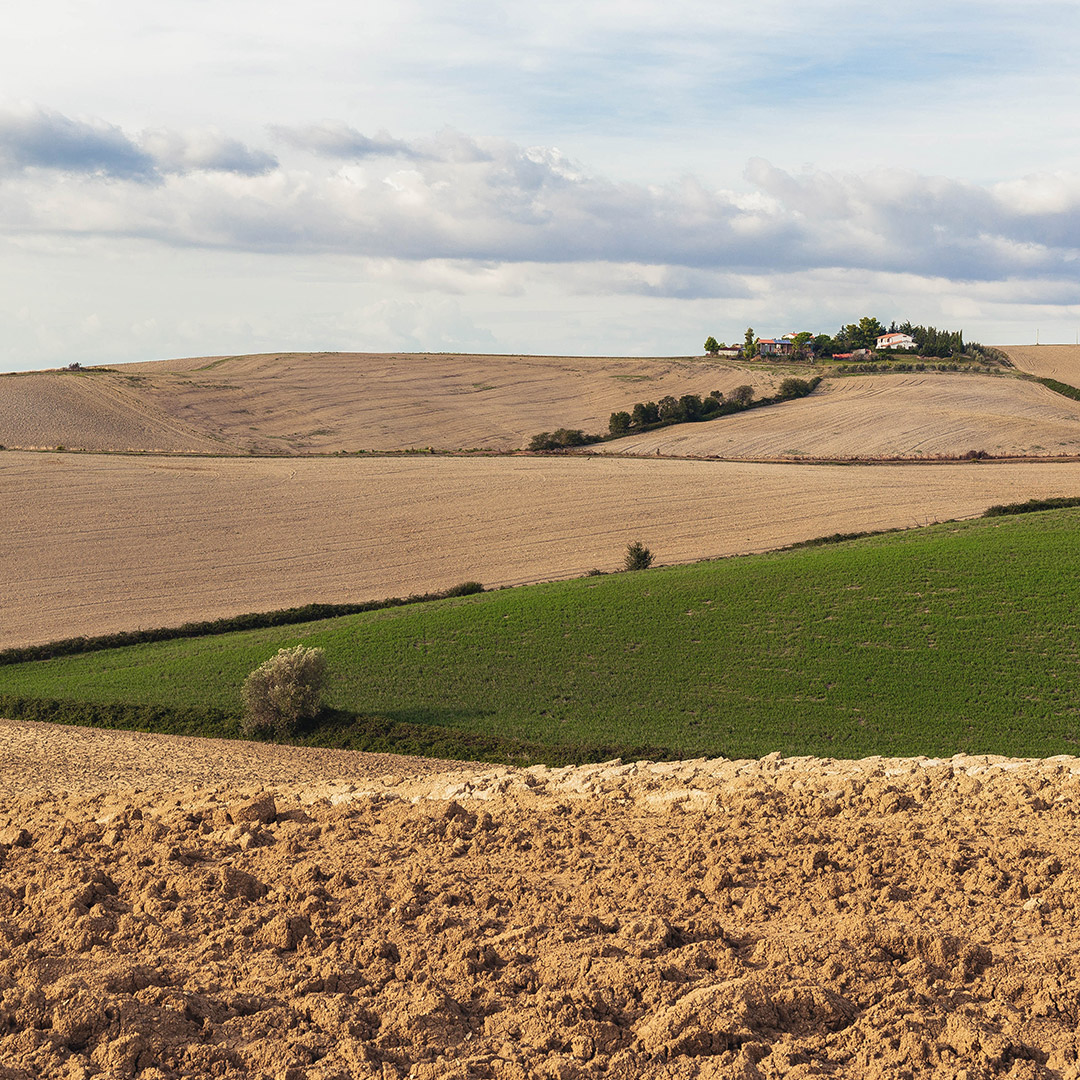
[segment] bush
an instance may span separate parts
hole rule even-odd
[[[481,582],[471,581],[466,581],[445,590],[443,595],[448,598],[460,597],[477,594],[484,592],[484,587]]]
[[[327,676],[325,656],[323,649],[298,645],[292,648],[284,648],[253,671],[243,683],[244,712],[241,724],[242,732],[249,737],[272,735],[279,740],[293,736],[300,721],[315,718],[321,707],[321,699]]]
[[[625,570],[630,571],[647,569],[652,565],[653,557],[651,551],[638,540],[627,545],[624,566]]]
[[[779,387],[778,396],[781,400],[807,396],[811,391],[811,386],[807,381],[799,378],[789,377],[782,380]]]
[[[729,395],[728,400],[740,407],[744,408],[750,405],[754,398],[754,391],[752,386],[748,385],[741,385],[733,389]]]

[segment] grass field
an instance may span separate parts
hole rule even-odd
[[[0,668],[0,695],[238,712],[244,676],[280,646],[300,641],[325,648],[333,676],[329,704],[339,712],[326,730],[309,732],[308,741],[363,747],[363,737],[351,738],[347,714],[445,736],[444,753],[457,735],[520,741],[588,757],[597,749],[659,747],[684,755],[758,756],[778,749],[786,755],[840,756],[987,753],[1029,756],[1075,753],[1080,743],[1080,573],[1080,510],[1067,510],[950,524],[836,545],[530,587],[280,629],[173,642]]]

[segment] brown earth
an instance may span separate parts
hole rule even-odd
[[[958,457],[973,449],[1001,456],[1077,455],[1080,451],[1080,404],[1037,384],[1012,377],[953,373],[858,376],[825,380],[809,397],[702,423],[681,424],[603,444],[601,452],[685,456],[716,456],[730,459]]]
[[[1022,370],[1041,377],[1052,378],[1070,385],[1080,386],[1080,345],[1039,345],[1037,346],[997,346],[1000,350],[1007,354],[1014,365]]]
[[[183,622],[321,601],[343,602],[430,591],[477,579],[488,587],[578,576],[595,567],[609,571],[620,566],[627,543],[641,538],[663,564],[764,550],[831,533],[909,526],[981,513],[990,504],[1080,494],[1080,463],[828,466],[577,457],[270,459],[195,459],[6,452],[0,455],[0,501],[6,513],[0,543],[0,647]]]
[[[9,447],[237,453],[300,453],[417,448],[510,450],[524,447],[537,432],[563,427],[606,433],[610,414],[639,400],[731,389],[751,383],[759,394],[771,393],[779,377],[761,369],[706,359],[315,353],[199,358],[120,365],[115,370],[51,371],[0,377],[0,443]]]
[[[797,1080],[807,1078],[1078,1078],[1080,761],[1074,757],[1028,762],[981,758],[842,761],[770,758],[520,770],[0,722],[7,754],[0,762],[0,1079],[212,1077],[287,1080],[546,1078]]]

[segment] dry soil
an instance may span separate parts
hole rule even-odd
[[[283,459],[197,459],[8,452],[0,454],[0,499],[5,515],[0,545],[0,647],[183,622],[309,603],[373,599],[445,588],[469,579],[495,586],[582,575],[594,566],[607,571],[620,566],[627,543],[641,538],[661,564],[764,550],[826,534],[906,526],[979,514],[990,504],[1080,494],[1080,463],[830,466],[574,457]]]
[[[753,385],[759,394],[770,393],[778,378],[762,370],[706,359],[664,359],[319,353],[202,358],[119,365],[115,370],[59,371],[0,377],[0,443],[9,447],[238,453],[298,453],[421,448],[510,450],[524,447],[537,432],[563,427],[606,433],[610,413],[642,400]]]
[[[343,1080],[354,1078],[712,1078],[716,1080],[1072,1078],[1078,1077],[1080,761],[987,759],[690,761],[523,770],[0,723],[0,982],[0,1079],[202,1077]]]
[[[765,460],[809,458],[826,459],[959,457],[972,449],[999,456],[1059,456],[1080,454],[1080,404],[1037,384],[1012,377],[954,373],[861,376],[827,379],[809,397],[704,423],[680,424],[604,444],[596,449],[611,453],[655,454]]]
[[[999,346],[1000,350],[1006,353],[1017,368],[1038,376],[1052,378],[1070,385],[1080,386],[1080,346],[1072,345],[1039,345],[1037,346]]]

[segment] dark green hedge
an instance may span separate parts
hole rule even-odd
[[[1035,381],[1060,394],[1074,400],[1080,400],[1080,388],[1048,378],[1036,378]]]
[[[1034,512],[1046,510],[1067,508],[1080,506],[1080,497],[1055,497],[1057,498],[1033,499],[1023,503],[993,505],[984,512],[983,517],[991,517]]]
[[[682,756],[669,749],[645,745],[585,744],[549,745],[408,722],[327,710],[298,733],[290,744],[460,760],[524,765],[539,764],[558,766],[613,760],[620,757],[627,760],[673,760]],[[102,704],[26,698],[0,694],[0,714],[11,719],[67,724],[77,726],[208,737],[241,738],[239,717],[214,709],[178,709],[160,705]]]

